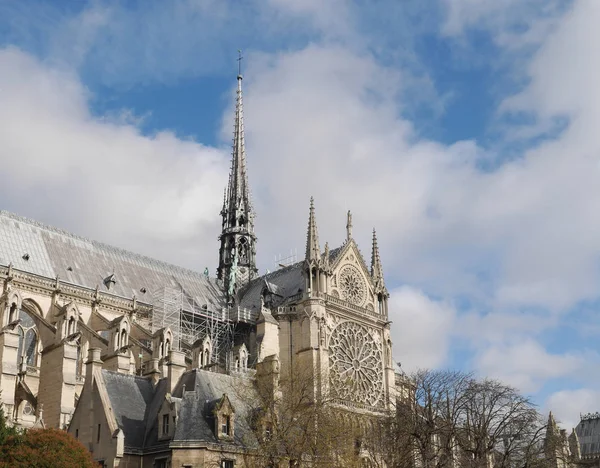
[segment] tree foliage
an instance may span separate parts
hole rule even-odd
[[[0,447],[0,468],[8,467],[63,468],[77,467],[82,468],[93,468],[97,466],[87,449],[71,435],[64,431],[57,429],[32,429],[20,434],[9,435]]]
[[[2,404],[0,401],[0,447],[4,445],[6,441],[9,437],[13,437],[18,435],[18,431],[14,427],[7,424]]]

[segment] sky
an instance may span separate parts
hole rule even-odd
[[[551,410],[567,429],[578,423],[579,414],[600,410],[600,88],[600,2],[593,0],[353,0],[272,0],[74,1],[0,0],[0,207],[82,235],[200,271],[216,269],[220,211],[231,151],[238,48],[243,50],[244,104],[248,170],[255,207],[259,271],[276,268],[276,258],[303,253],[310,196],[314,196],[321,245],[339,246],[345,239],[346,210],[352,210],[355,238],[367,259],[370,255],[372,229],[376,227],[390,301],[394,355],[407,372],[418,368],[459,369],[503,380],[531,396],[543,411]]]

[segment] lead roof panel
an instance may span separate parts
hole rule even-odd
[[[216,279],[207,277],[203,274],[81,237],[4,211],[0,211],[0,264],[7,265],[11,263],[17,269],[49,278],[60,277],[62,281],[94,289],[98,285],[101,291],[128,298],[135,296],[142,302],[152,303],[152,294],[166,287],[181,290],[186,297],[197,305],[212,304],[218,309],[224,305],[223,293]],[[108,288],[103,281],[114,272],[116,282]],[[23,258],[24,254],[29,256],[28,261]],[[148,292],[142,293],[142,288]]]

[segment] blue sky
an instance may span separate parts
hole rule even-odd
[[[408,370],[419,367],[460,368],[502,379],[534,397],[543,410],[552,409],[567,426],[577,423],[578,413],[599,410],[600,268],[600,139],[596,136],[600,116],[599,3],[592,0],[411,0],[407,1],[281,0],[250,1],[194,0],[127,2],[26,1],[0,0],[0,162],[5,183],[0,186],[2,208],[116,245],[200,270],[216,267],[219,206],[228,171],[238,49],[243,49],[244,95],[249,172],[257,213],[259,267],[273,269],[275,256],[303,250],[309,196],[315,196],[321,244],[343,242],[346,209],[353,210],[356,239],[368,255],[372,226],[377,228],[388,287],[392,294],[394,355]]]

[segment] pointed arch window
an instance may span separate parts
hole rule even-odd
[[[32,317],[26,312],[20,309],[19,314],[20,323],[17,330],[19,336],[18,353],[18,362],[20,366],[23,362],[28,366],[36,366],[37,360],[38,337],[35,323]]]
[[[76,322],[74,317],[71,317],[68,322],[67,332],[67,336],[69,336],[76,332]]]
[[[122,329],[120,336],[120,347],[123,347],[127,345],[128,344],[127,331],[124,329]]]
[[[80,337],[77,342],[77,346],[76,369],[76,378],[80,380],[82,379],[84,371],[84,356],[86,355],[87,347],[87,343],[82,342]]]

